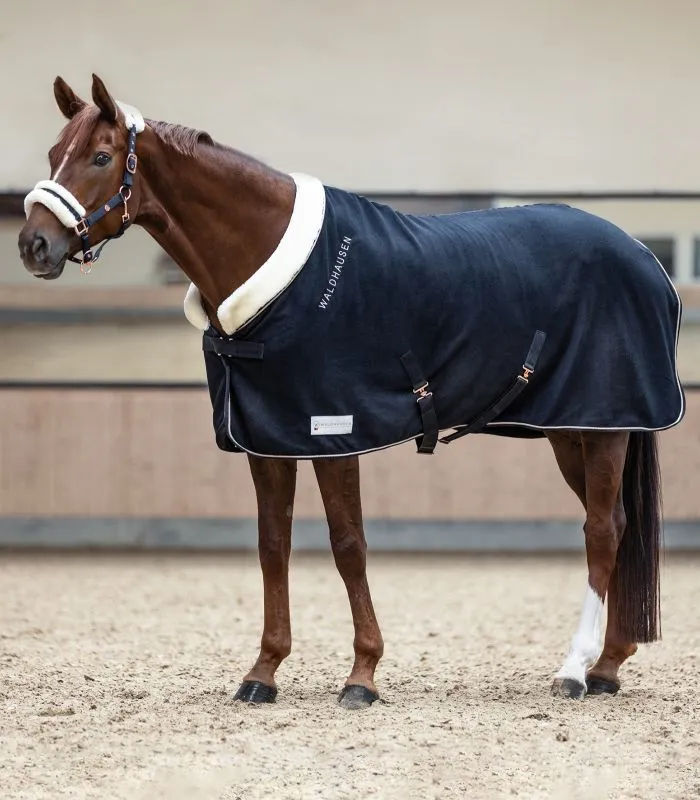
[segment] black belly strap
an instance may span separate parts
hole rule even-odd
[[[516,399],[529,383],[530,376],[534,373],[535,367],[546,339],[546,334],[538,329],[535,334],[522,368],[522,373],[518,375],[506,392],[502,395],[473,421],[464,426],[460,426],[454,433],[440,439],[440,443],[449,443],[465,435],[483,430],[489,422],[493,420],[509,405]]]
[[[529,383],[530,376],[533,374],[547,335],[538,329],[535,333],[520,374],[518,374],[509,388],[471,422],[458,428],[455,432],[439,439],[443,443],[449,443],[465,435],[483,430],[489,422],[493,420],[509,405],[516,399]],[[410,379],[420,412],[423,430],[423,435],[417,438],[417,453],[432,454],[438,441],[439,432],[439,424],[432,391],[426,378],[412,351],[408,351],[400,359]]]

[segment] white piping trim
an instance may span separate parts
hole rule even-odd
[[[318,239],[325,216],[325,188],[322,182],[314,177],[299,173],[291,173],[296,185],[296,196],[292,213],[288,226],[276,249],[262,266],[218,307],[217,316],[225,333],[230,335],[250,321],[282,292],[288,287],[304,266]],[[196,286],[191,284],[184,299],[184,312],[187,319],[195,327],[205,331],[209,326],[209,321],[202,307],[200,294]]]
[[[681,380],[678,370],[678,360],[677,355],[681,324],[682,310],[682,301],[678,292],[676,286],[659,260],[652,250],[642,242],[635,238],[634,241],[638,243],[645,251],[653,257],[667,282],[676,296],[678,308],[676,327],[675,347],[674,356],[677,387],[681,398],[681,408],[680,413],[673,425],[678,424],[682,419],[685,413],[686,402]]]

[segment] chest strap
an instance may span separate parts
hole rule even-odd
[[[208,336],[203,336],[202,347],[203,351],[213,353],[219,356],[224,356],[247,359],[262,360],[264,355],[264,344],[255,342],[239,340],[229,340],[221,338],[215,338]]]

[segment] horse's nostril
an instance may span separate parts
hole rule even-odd
[[[32,254],[36,261],[41,261],[45,260],[49,253],[49,243],[43,236],[36,234],[32,242],[31,249]]]

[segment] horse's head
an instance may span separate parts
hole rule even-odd
[[[54,94],[60,110],[69,121],[61,133],[57,143],[48,153],[52,179],[39,182],[25,199],[26,222],[19,235],[18,244],[22,260],[27,270],[38,278],[55,279],[61,275],[67,259],[78,261],[74,255],[82,250],[82,263],[89,265],[99,255],[92,249],[101,242],[120,235],[131,222],[138,199],[133,181],[137,163],[135,153],[136,135],[144,129],[143,118],[136,110],[115,101],[99,77],[93,74],[92,97],[95,104],[88,104],[77,96],[62,78],[57,77],[54,83]]]

